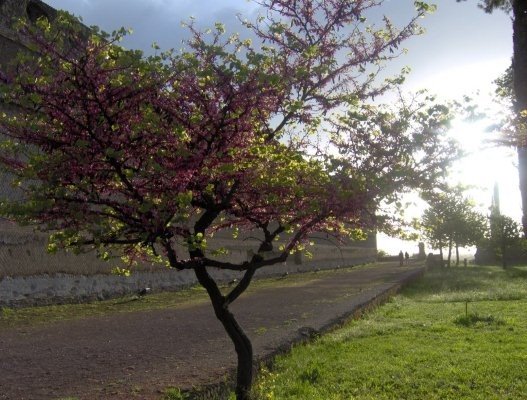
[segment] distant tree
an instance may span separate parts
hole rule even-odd
[[[351,105],[346,112],[329,122],[330,146],[334,151],[326,151],[321,157],[331,166],[334,176],[357,176],[357,170],[362,170],[367,178],[363,177],[359,180],[368,184],[360,184],[375,200],[375,218],[378,228],[392,228],[397,221],[392,208],[385,209],[384,203],[400,205],[400,194],[411,188],[416,188],[415,182],[421,191],[430,191],[436,188],[444,176],[447,167],[451,161],[460,157],[462,152],[454,141],[446,139],[437,133],[447,131],[452,115],[451,110],[447,105],[435,103],[435,97],[422,93],[409,98],[400,98],[391,105],[373,106],[369,104]],[[396,191],[389,189],[394,186],[401,189]]]
[[[451,142],[441,140],[450,120],[450,110],[430,99],[390,109],[365,105],[365,101],[401,83],[402,77],[376,84],[375,77],[383,62],[397,56],[399,45],[418,31],[414,22],[431,8],[418,1],[416,17],[399,30],[387,18],[383,28],[365,27],[365,14],[381,2],[374,0],[310,2],[306,1],[261,0],[267,15],[247,25],[264,44],[259,48],[236,35],[226,38],[221,23],[208,35],[189,27],[193,35],[185,51],[144,58],[140,52],[126,50],[117,45],[125,33],[123,29],[108,36],[96,30],[90,33],[65,14],[60,14],[53,24],[41,19],[35,28],[22,23],[18,30],[33,53],[24,55],[14,69],[1,72],[1,101],[15,107],[18,113],[2,116],[0,128],[5,138],[0,145],[0,163],[23,193],[23,200],[3,199],[0,214],[50,233],[49,251],[64,248],[79,251],[96,250],[103,260],[121,254],[130,265],[135,260],[151,260],[180,270],[191,269],[208,293],[216,315],[233,342],[238,358],[236,398],[248,399],[252,378],[252,344],[228,307],[248,288],[257,269],[285,261],[289,254],[302,248],[311,232],[326,232],[341,238],[378,227],[376,214],[381,202],[395,200],[397,191],[434,187],[454,153]],[[261,242],[247,261],[235,263],[207,247],[211,237],[221,231],[259,235]],[[333,128],[332,140],[341,153],[333,156],[314,152],[309,135],[321,132],[323,127]],[[209,273],[210,267],[244,273],[237,285],[224,293]],[[271,252],[280,237],[280,249]],[[337,111],[350,110],[342,116]]]
[[[460,261],[459,254],[459,248],[474,246],[478,245],[482,240],[487,230],[486,223],[486,219],[484,215],[474,210],[470,201],[468,201],[463,205],[461,205],[462,214],[458,214],[455,223],[453,231],[453,241],[456,253],[456,266],[459,266]]]
[[[493,234],[488,236],[488,243],[491,249],[498,259],[501,259],[501,262],[504,269],[509,265],[509,257],[511,250],[520,245],[521,239],[521,226],[508,216],[499,214],[497,215],[493,215],[490,219],[490,232]]]
[[[452,250],[455,249],[456,253],[456,266],[459,266],[459,248],[478,244],[484,237],[486,230],[486,218],[474,209],[474,205],[470,199],[464,197],[461,191],[455,189],[451,189],[440,193],[430,193],[423,195],[430,207],[424,213],[422,218],[421,229],[424,237],[432,247],[440,250],[441,258],[443,260],[443,247],[448,247],[447,266],[451,265]]]
[[[445,198],[437,198],[436,199],[429,208],[424,211],[420,225],[421,231],[424,238],[433,249],[438,249],[440,253],[440,262],[442,268],[444,265],[444,257],[443,250],[448,242],[448,235],[447,226],[449,207],[448,209],[449,204]]]
[[[516,117],[515,122],[515,139],[518,155],[518,160],[519,182],[522,201],[523,216],[522,217],[523,234],[527,239],[527,2],[524,0],[481,0],[479,6],[487,12],[490,13],[498,9],[512,14],[513,19],[512,23],[513,27],[513,57],[511,73],[513,103]]]

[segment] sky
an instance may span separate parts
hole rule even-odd
[[[502,74],[510,64],[512,53],[512,26],[510,16],[500,11],[488,15],[477,7],[477,0],[468,0],[459,4],[454,0],[436,0],[437,11],[420,22],[427,32],[404,43],[409,52],[390,64],[388,71],[395,73],[405,66],[410,66],[412,71],[405,84],[405,90],[414,91],[425,88],[441,97],[448,99],[461,99],[465,95],[472,96],[483,108],[492,107],[493,81]],[[249,18],[255,16],[259,7],[253,2],[245,0],[46,0],[52,7],[66,10],[83,18],[85,25],[96,25],[109,32],[122,26],[133,29],[134,33],[123,43],[126,47],[140,49],[150,53],[152,43],[157,43],[162,49],[179,48],[186,32],[180,23],[194,17],[198,26],[210,27],[216,22],[224,22],[230,31],[240,31],[236,14]],[[476,186],[469,192],[483,212],[488,212],[494,183],[500,180],[500,197],[502,212],[520,221],[521,211],[515,153],[513,149],[499,148],[489,143],[491,136],[485,129],[498,118],[496,111],[490,111],[488,119],[472,122],[456,121],[451,132],[469,155],[453,167],[451,182]],[[371,18],[386,15],[400,26],[412,16],[413,0],[386,0]],[[417,244],[399,242],[380,235],[378,239],[378,247],[393,254],[402,249],[411,253],[417,252]],[[408,213],[419,213],[422,208],[418,205]]]

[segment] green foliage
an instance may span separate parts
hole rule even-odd
[[[473,246],[481,243],[488,229],[487,224],[486,217],[475,210],[473,202],[469,199],[464,197],[461,188],[451,188],[439,193],[435,192],[425,193],[423,197],[429,203],[429,207],[423,214],[421,222],[417,224],[425,240],[434,248],[442,250],[445,246],[449,248],[449,255],[453,247],[458,247]]]
[[[131,275],[131,271],[130,270],[125,268],[116,267],[112,269],[111,273],[114,275],[128,277]]]
[[[414,4],[417,10],[422,12],[431,13],[435,12],[437,10],[437,6],[435,4],[431,4],[423,1],[415,1]]]
[[[498,144],[517,147],[516,146],[525,146],[525,116],[522,112],[518,114],[515,110],[515,105],[517,101],[514,88],[514,82],[513,67],[511,64],[503,74],[494,81],[496,88],[495,92],[496,96],[496,102],[500,105],[503,110],[497,122],[489,128],[496,134],[496,139],[492,140]],[[494,114],[492,119],[495,119]]]
[[[6,319],[12,317],[14,313],[14,310],[8,307],[1,307],[0,310],[0,315],[2,319]]]
[[[494,242],[499,246],[503,245],[508,246],[514,245],[520,240],[521,236],[521,228],[519,224],[510,217],[504,215],[498,214],[496,215],[492,215],[490,219],[490,239]]]
[[[377,256],[378,258],[380,257],[384,257],[388,256],[388,253],[386,251],[382,250],[378,250],[377,252]]]
[[[521,225],[508,216],[497,214],[490,215],[489,223],[490,227],[486,236],[486,240],[481,243],[481,247],[485,249],[498,260],[501,260],[503,268],[512,262],[518,263],[524,256],[527,249],[525,239],[522,239],[522,230]]]
[[[508,99],[510,101],[514,101],[514,91],[513,72],[512,65],[510,65],[503,74],[494,81],[495,86],[496,84],[496,89],[495,94],[500,98]]]
[[[480,0],[478,6],[486,12],[491,13],[496,10],[502,10],[509,13],[512,9],[512,0]],[[467,0],[456,0],[458,2],[465,1]]]
[[[162,400],[188,400],[191,398],[185,393],[181,392],[181,390],[177,388],[169,388],[165,390],[163,395]]]

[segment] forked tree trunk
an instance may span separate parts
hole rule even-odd
[[[252,345],[249,339],[230,311],[227,306],[218,305],[213,303],[216,316],[221,322],[234,345],[237,356],[237,367],[236,400],[245,400],[249,399],[253,376],[253,352]]]
[[[236,320],[234,316],[229,309],[229,305],[225,297],[221,293],[216,283],[208,273],[204,267],[198,267],[194,269],[198,282],[207,290],[213,306],[216,317],[222,324],[224,328],[234,345],[237,356],[237,374],[236,387],[235,391],[237,400],[249,400],[253,377],[253,352],[250,340]]]

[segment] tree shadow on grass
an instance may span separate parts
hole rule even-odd
[[[481,315],[477,313],[468,313],[470,314],[460,316],[455,319],[454,323],[459,326],[468,327],[489,326],[492,325],[496,326],[505,325],[505,321],[501,318],[490,315]]]

